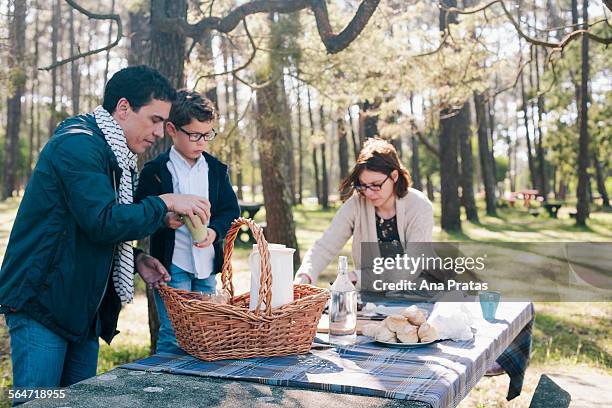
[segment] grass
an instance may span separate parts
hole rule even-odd
[[[579,371],[583,373],[596,372],[612,375],[612,303],[536,303],[536,317],[531,366],[527,372],[522,396],[509,403],[504,400],[508,382],[507,375],[482,379],[459,407],[527,407],[541,373]],[[586,228],[577,228],[568,214],[572,209],[562,208],[557,219],[551,219],[545,213],[533,218],[524,208],[500,208],[496,217],[485,216],[483,203],[479,202],[480,210],[480,223],[463,222],[462,231],[450,234],[442,231],[437,226],[434,232],[434,241],[537,241],[541,242],[564,241],[612,241],[612,212],[594,211]],[[101,343],[98,372],[105,372],[116,366],[148,355],[149,345],[146,298],[140,289],[134,302],[122,310],[118,329],[122,332],[114,340],[112,346]],[[296,206],[294,212],[301,255],[320,237],[335,215],[336,207],[324,211],[311,204]],[[1,389],[11,387],[11,374],[8,339],[4,322],[0,317],[0,408],[8,407],[8,400],[2,399],[5,394]],[[250,279],[246,260],[251,249],[244,247],[237,247],[233,256],[235,292],[240,293],[248,290]],[[0,204],[0,253],[4,253],[8,237],[19,201],[12,199]],[[335,265],[331,264],[320,276],[317,284],[327,287],[335,275]],[[256,217],[257,222],[265,220],[265,211],[261,210]],[[439,226],[439,203],[435,204],[436,225]],[[342,249],[342,254],[350,255],[350,242]]]

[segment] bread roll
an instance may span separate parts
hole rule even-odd
[[[388,329],[393,332],[396,332],[402,328],[407,322],[406,318],[404,316],[400,315],[391,315],[386,318],[383,322]]]
[[[407,322],[400,330],[396,332],[396,336],[401,343],[419,343],[418,332],[418,327],[412,325]]]
[[[382,325],[379,325],[376,331],[375,338],[376,340],[386,342],[397,342],[397,338],[395,333],[388,329],[385,325],[381,324]]]
[[[438,339],[438,334],[436,328],[432,325],[428,323],[424,323],[419,327],[418,331],[418,335],[420,342],[429,342],[434,341]]]
[[[427,317],[426,312],[414,305],[407,308],[400,314],[405,317],[412,325],[419,326],[426,322]]]
[[[375,324],[377,323],[373,324],[369,324],[364,326],[362,330],[362,334],[366,336],[373,337],[377,336],[376,335],[376,332],[378,328],[381,324]]]

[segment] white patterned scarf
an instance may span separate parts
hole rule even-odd
[[[98,106],[94,111],[96,122],[98,126],[102,131],[108,144],[111,148],[117,159],[122,171],[118,190],[115,187],[116,197],[117,204],[133,204],[133,180],[132,175],[136,175],[137,155],[129,149],[127,143],[123,130],[110,114],[102,106]],[[121,242],[117,246],[114,257],[113,275],[112,275],[114,287],[123,305],[132,301],[134,292],[134,254],[131,242]]]

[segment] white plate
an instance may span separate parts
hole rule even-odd
[[[383,344],[390,347],[403,348],[415,348],[430,345],[440,340],[429,341],[431,342],[413,343],[405,343],[387,342],[376,340],[374,340],[376,343]]]

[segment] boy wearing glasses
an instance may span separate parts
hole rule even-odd
[[[217,113],[211,101],[192,91],[179,90],[164,128],[173,141],[173,147],[145,165],[141,174],[136,195],[137,201],[148,196],[173,192],[201,196],[209,199],[211,206],[206,238],[199,242],[194,242],[191,234],[177,213],[166,213],[165,225],[150,237],[150,253],[162,262],[172,276],[168,285],[174,288],[214,295],[216,287],[216,273],[221,272],[223,257],[222,242],[233,220],[240,216],[239,205],[228,175],[228,167],[207,152],[208,144],[216,135],[213,125],[217,117]],[[156,352],[181,353],[161,298],[156,290],[155,299],[160,318],[160,328]]]

